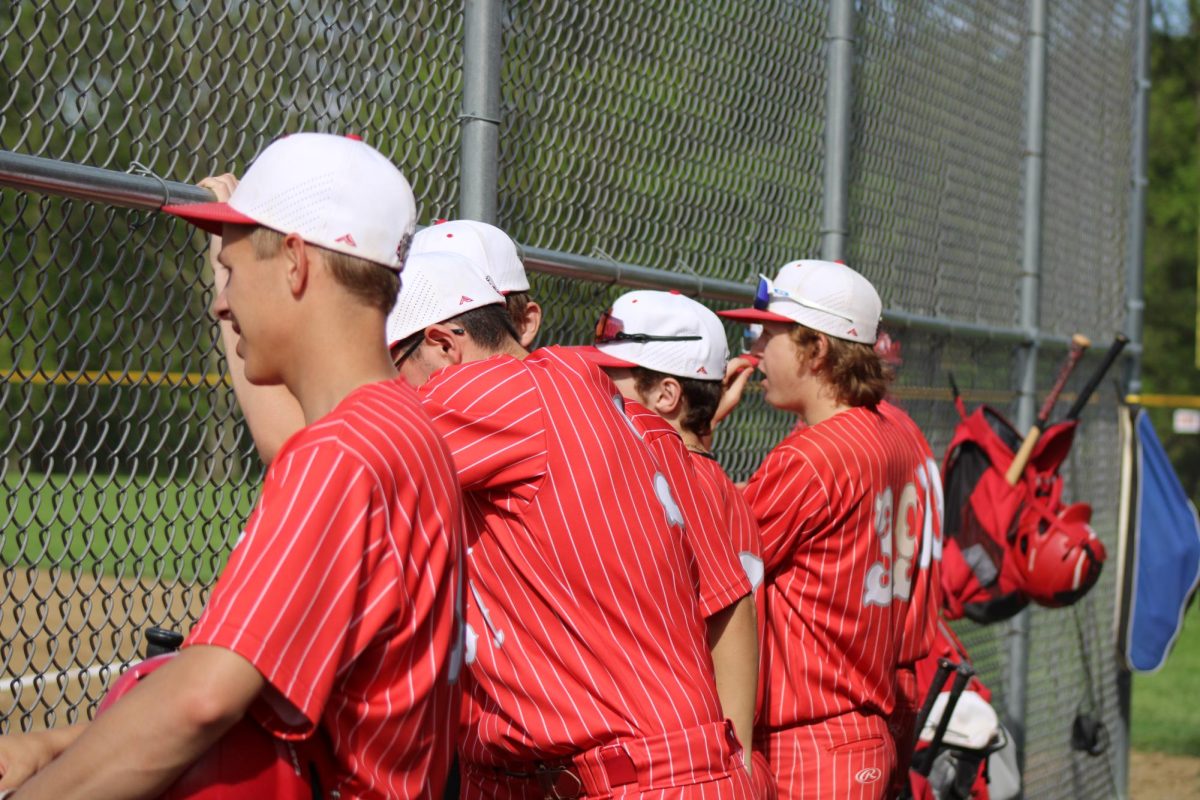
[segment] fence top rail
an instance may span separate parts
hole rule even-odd
[[[211,193],[197,186],[165,179],[145,171],[124,172],[8,151],[0,149],[0,185],[20,190],[106,203],[111,205],[142,210],[156,210],[170,203],[207,202],[213,199]],[[625,263],[602,257],[574,254],[533,247],[524,247],[525,263],[532,270],[552,275],[639,288],[675,290],[694,297],[723,301],[746,301],[752,297],[753,289],[750,285],[688,273]],[[919,314],[896,309],[886,309],[883,314],[884,322],[900,327],[937,333],[1064,348],[1069,345],[1069,339],[1019,327],[1005,327]],[[1140,353],[1140,346],[1131,346],[1126,350],[1130,355]]]

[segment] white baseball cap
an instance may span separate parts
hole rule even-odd
[[[395,304],[386,321],[386,336],[389,347],[428,326],[445,321],[476,308],[505,302],[488,277],[484,276],[459,254],[451,252],[424,252],[410,255],[401,276],[401,287]]]
[[[719,312],[720,316],[752,324],[766,322],[798,323],[837,338],[874,345],[882,310],[881,299],[871,283],[858,272],[840,263],[816,260],[799,260],[784,264],[774,280],[760,276],[753,307]]]
[[[718,317],[705,306],[679,293],[647,290],[624,293],[601,317],[596,327],[595,346],[582,349],[599,366],[620,368],[641,367],[679,377],[718,381],[723,379],[728,353],[725,331]]]
[[[164,206],[162,210],[180,217],[211,233],[220,234],[222,224],[260,225],[284,234],[297,233],[308,243],[398,270],[404,266],[403,244],[415,228],[416,210],[412,189],[403,175],[384,155],[355,137],[316,133],[296,133],[277,140],[261,152],[243,176],[227,203],[206,203]]]
[[[504,231],[487,223],[471,220],[440,220],[433,225],[418,232],[414,237],[411,252],[439,251],[459,253],[468,259],[474,266],[485,274],[491,276],[501,294],[528,291],[530,287],[528,278],[514,242]]]

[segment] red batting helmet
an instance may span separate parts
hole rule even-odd
[[[1089,524],[1092,510],[1087,503],[1076,503],[1065,507],[1057,515],[1033,501],[1026,517],[1021,520],[1015,542],[1016,556],[1014,560],[1023,583],[1022,589],[1029,597],[1043,606],[1060,607],[1069,605],[1080,599],[1097,581],[1107,552]]]
[[[160,796],[160,800],[254,800],[258,798],[281,798],[285,800],[309,800],[320,795],[316,769],[317,759],[310,756],[316,746],[312,740],[294,743],[274,738],[248,716],[237,723],[190,767]],[[97,714],[103,713],[142,679],[174,657],[177,653],[166,653],[143,661],[122,674],[108,691],[98,707]]]

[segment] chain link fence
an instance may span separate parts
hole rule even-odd
[[[227,383],[207,308],[212,298],[202,238],[160,214],[6,188],[0,196],[0,469],[3,583],[0,587],[0,731],[28,730],[88,716],[114,674],[140,655],[148,626],[189,627],[255,499],[261,470]],[[623,264],[677,286],[681,275],[720,285],[708,298],[722,308],[757,275],[822,250],[827,105],[834,79],[826,65],[829,3],[812,0],[735,0],[719,3],[543,1],[500,3],[497,221],[544,264],[571,265],[533,275],[533,292],[548,310],[541,342],[584,342],[596,315],[632,281]],[[279,134],[300,130],[358,133],[401,165],[415,187],[423,222],[455,214],[464,188],[480,176],[460,173],[464,14],[486,12],[491,3],[283,1],[253,3],[180,0],[12,2],[0,9],[0,73],[12,90],[0,104],[0,150],[144,174],[149,188],[245,167],[248,159]],[[1029,0],[858,0],[855,10],[846,258],[879,285],[903,361],[895,393],[941,453],[956,423],[945,376],[952,371],[970,403],[988,402],[1017,419],[1018,359],[1030,334],[1020,328]],[[1076,0],[1049,5],[1047,96],[1040,328],[1055,338],[1082,331],[1100,343],[1125,323],[1135,0]],[[1098,587],[1076,610],[1035,611],[1030,619],[1026,778],[1029,797],[1101,797],[1121,794],[1125,732],[1118,713],[1111,630],[1115,570],[1111,562]],[[1088,412],[1066,474],[1069,497],[1094,503],[1096,529],[1115,558],[1118,490],[1115,393],[1109,389]],[[753,387],[738,419],[719,434],[719,456],[734,478],[745,478],[793,421],[767,407]],[[1012,688],[1011,626],[959,627],[1000,709]],[[1085,706],[1102,716],[1114,741],[1099,758],[1070,750],[1070,719]],[[1038,387],[1048,387],[1060,352],[1041,347]]]

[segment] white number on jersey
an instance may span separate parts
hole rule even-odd
[[[917,518],[920,495],[914,482],[908,482],[900,491],[897,498],[890,486],[876,496],[874,510],[874,533],[879,539],[882,559],[871,565],[866,576],[863,605],[887,606],[896,601],[908,601],[911,595],[918,531],[924,531],[926,543],[932,538],[929,534],[931,518],[927,508],[921,519]],[[917,477],[928,497],[928,463],[917,470]]]

